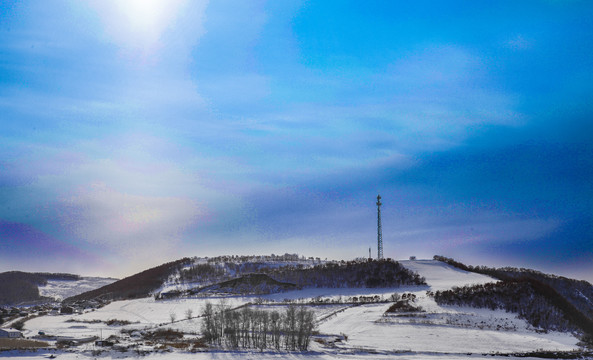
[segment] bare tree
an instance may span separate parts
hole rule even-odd
[[[192,318],[193,314],[193,310],[190,308],[188,308],[185,312],[186,317],[188,320]]]
[[[279,351],[283,347],[290,351],[299,350],[303,351],[307,350],[314,327],[314,313],[303,306],[289,305],[283,315],[277,311],[253,310],[248,307],[244,307],[240,311],[232,309],[222,300],[215,308],[208,301],[202,313],[203,320],[202,325],[202,332],[206,340],[211,344],[223,345],[233,349],[240,348],[253,348],[262,351],[267,348],[274,348]]]
[[[222,298],[221,298],[219,303],[217,305],[217,315],[218,321],[215,323],[217,323],[217,327],[219,342],[220,344],[220,342],[224,336],[225,318],[230,307],[227,303],[226,299]]]
[[[215,316],[212,304],[210,302],[206,302],[204,309],[202,313],[203,320],[202,325],[202,332],[206,340],[210,343],[214,343],[217,337],[217,334],[215,324]]]
[[[297,325],[296,322],[296,306],[292,304],[287,307],[284,318],[285,340],[285,346],[287,350],[296,350],[296,338],[295,334]]]
[[[273,347],[277,350],[280,350],[281,342],[281,331],[282,327],[281,322],[281,315],[277,311],[273,311],[270,315],[270,322],[271,340],[270,338],[271,343],[271,347]]]

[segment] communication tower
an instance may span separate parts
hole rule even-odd
[[[378,260],[383,259],[383,249],[382,234],[381,217],[381,213],[380,206],[382,205],[381,201],[381,197],[379,194],[377,197],[377,202],[376,204],[378,208],[378,225],[377,229],[378,233],[378,251],[377,256]]]

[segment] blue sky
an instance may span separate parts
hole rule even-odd
[[[449,256],[471,264],[528,267],[593,281],[593,117],[593,5],[586,1],[499,1],[486,4],[473,1],[268,1],[104,0],[23,2],[8,0],[0,4],[0,270],[66,271],[92,275],[122,276],[184,256],[289,253],[349,260],[376,251],[376,194],[382,193],[384,256],[395,258]]]

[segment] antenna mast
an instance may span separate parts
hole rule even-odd
[[[379,194],[377,197],[377,202],[376,204],[378,208],[378,225],[377,229],[378,233],[378,248],[377,259],[383,259],[383,249],[382,234],[381,217],[381,213],[380,206],[382,205],[381,201],[381,197]]]

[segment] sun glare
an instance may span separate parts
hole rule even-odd
[[[143,52],[150,52],[156,48],[164,33],[167,29],[173,26],[185,0],[102,0],[100,1],[90,0],[91,7],[95,9],[100,16],[104,24],[106,33],[117,43],[124,48],[129,49],[139,49]]]
[[[164,27],[162,23],[167,13],[167,5],[171,3],[164,0],[125,0],[123,1],[117,1],[116,5],[118,9],[126,19],[132,31],[144,32],[156,28]]]

